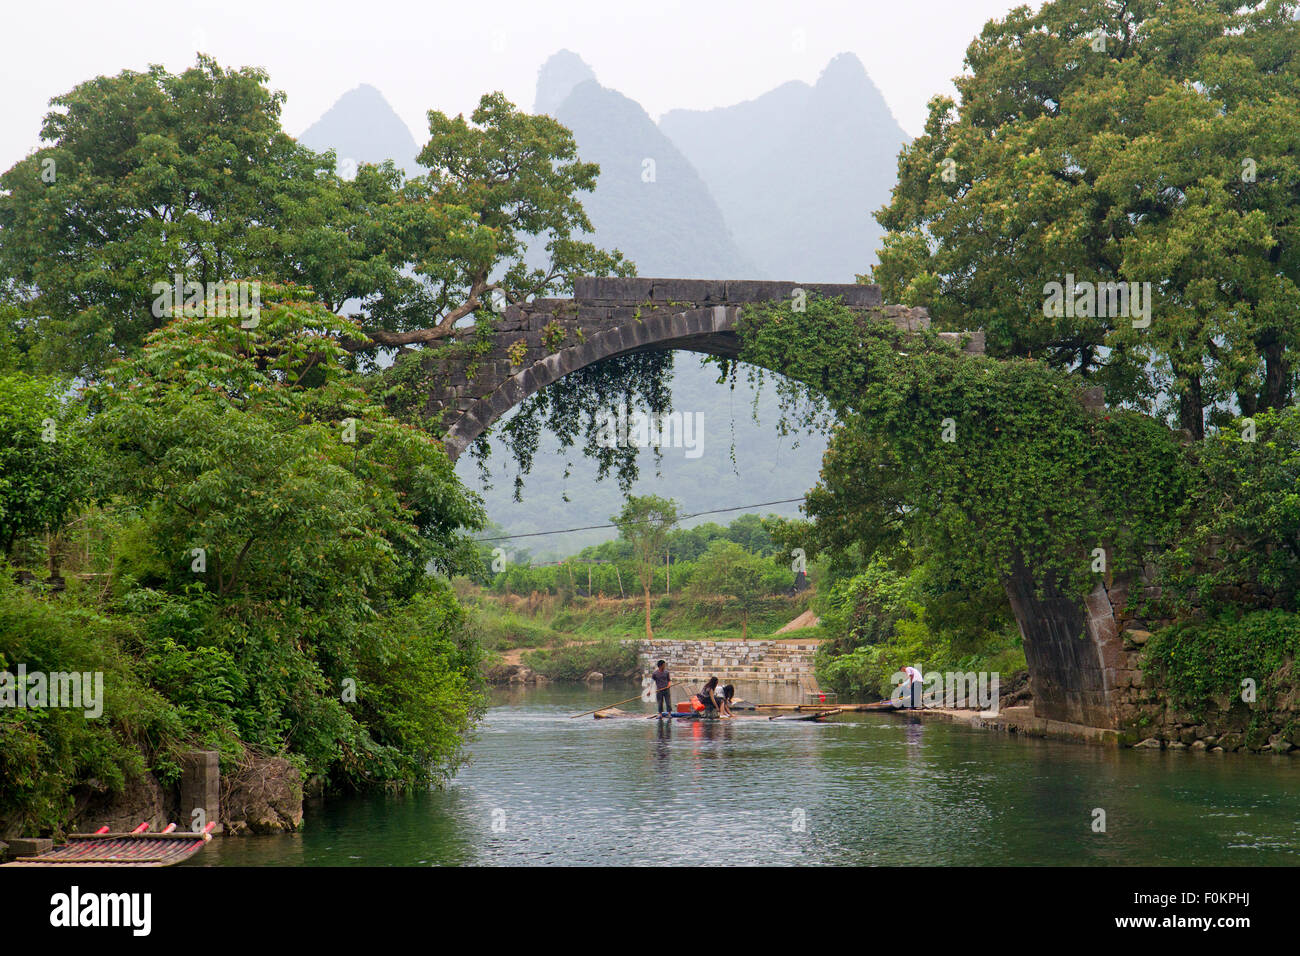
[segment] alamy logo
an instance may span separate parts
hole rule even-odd
[[[176,273],[171,283],[162,281],[152,284],[151,291],[155,297],[151,312],[157,318],[170,318],[180,314],[190,317],[240,317],[242,328],[256,328],[260,320],[260,281],[222,281],[202,283],[195,281],[184,282],[182,273]]]
[[[92,927],[129,927],[137,937],[150,935],[151,929],[151,893],[81,893],[78,886],[73,885],[68,893],[56,893],[51,898],[50,926],[61,928]]]
[[[1134,329],[1150,326],[1152,299],[1150,282],[1076,282],[1072,273],[1067,273],[1064,284],[1055,281],[1046,283],[1043,288],[1044,297],[1043,315],[1050,318],[1071,317],[1094,317],[1131,318]]]
[[[58,708],[81,709],[87,718],[98,718],[103,713],[103,672],[59,672],[27,671],[25,664],[18,664],[16,674],[0,670],[0,708],[33,709]]]
[[[688,459],[698,459],[702,454],[703,412],[683,413],[674,411],[668,414],[635,412],[630,414],[626,405],[619,405],[616,414],[607,410],[598,415],[598,434],[595,441],[599,447],[631,447],[684,448]]]

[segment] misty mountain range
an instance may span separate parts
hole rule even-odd
[[[851,282],[873,264],[881,232],[871,214],[887,202],[896,177],[896,154],[908,140],[858,58],[846,53],[834,58],[814,85],[792,81],[750,101],[713,110],[671,110],[656,123],[636,101],[601,85],[589,66],[571,51],[560,51],[541,66],[533,112],[551,114],[573,132],[581,159],[601,165],[597,189],[583,198],[599,246],[621,250],[645,276]],[[705,414],[705,454],[689,460],[678,450],[666,449],[657,471],[652,452],[643,451],[637,492],[676,498],[686,513],[800,497],[816,482],[825,445],[819,436],[804,437],[796,446],[778,434],[775,389],[768,383],[757,396],[742,374],[732,392],[694,354],[678,353],[673,378],[673,408]],[[491,460],[493,487],[483,492],[491,520],[512,534],[601,523],[620,509],[622,496],[613,480],[595,484],[595,467],[576,449],[562,456],[554,438],[544,439],[520,503],[512,501],[513,472],[508,451],[495,440]],[[305,145],[360,163],[392,159],[410,175],[419,172],[417,139],[375,88],[363,85],[347,93],[298,139]],[[603,530],[520,540],[538,558],[566,555],[614,534]],[[480,486],[476,465],[466,456],[456,469],[471,486]],[[794,516],[797,505],[755,509]],[[727,523],[741,511],[697,519]]]

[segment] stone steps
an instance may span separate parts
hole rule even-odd
[[[766,640],[719,641],[641,641],[634,641],[642,666],[649,672],[658,659],[664,659],[676,678],[687,681],[703,680],[716,675],[721,682],[756,682],[800,684],[815,690],[814,659],[818,644],[811,642],[782,642]]]

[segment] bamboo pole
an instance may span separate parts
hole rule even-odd
[[[639,694],[634,697],[597,708],[577,715],[573,715],[570,719],[574,719],[592,714],[609,709],[623,703],[626,703],[641,699],[643,695]],[[674,686],[675,682],[670,682],[665,689],[668,689]]]

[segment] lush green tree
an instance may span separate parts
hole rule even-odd
[[[902,151],[893,199],[877,216],[888,232],[873,276],[891,300],[924,305],[948,328],[984,328],[993,354],[1041,357],[1106,385],[1110,397],[1162,412],[1200,439],[1207,419],[1284,406],[1294,393],[1300,329],[1292,319],[1300,302],[1300,260],[1294,252],[1300,220],[1300,133],[1292,119],[1300,110],[1300,29],[1292,2],[1269,3],[1053,0],[1034,12],[1024,6],[987,25],[966,52],[967,73],[957,79],[960,103],[941,96],[932,100],[924,133]],[[1068,275],[1078,282],[1150,283],[1149,316],[1116,315],[1114,307],[1053,308],[1049,283],[1066,284]]]
[[[302,290],[267,283],[259,324],[247,330],[230,318],[181,316],[151,335],[137,359],[115,365],[89,395],[96,409],[92,432],[106,449],[113,490],[141,513],[116,557],[116,586],[123,606],[149,621],[144,646],[149,675],[176,700],[190,693],[175,680],[190,660],[207,655],[207,672],[227,674],[222,697],[205,697],[192,707],[209,720],[193,727],[233,755],[244,745],[290,753],[310,770],[332,773],[336,782],[360,786],[435,781],[462,758],[462,739],[482,705],[476,691],[477,651],[447,583],[430,575],[477,571],[477,553],[464,531],[482,525],[481,506],[458,482],[439,443],[421,430],[399,423],[367,398],[335,337],[357,334]],[[353,700],[342,694],[351,680]]]
[[[735,542],[751,553],[764,555],[773,553],[774,545],[761,517],[756,514],[743,514],[731,521],[726,530],[725,535],[728,539]]]
[[[35,347],[38,341],[34,324],[17,305],[4,301],[4,296],[0,291],[0,373],[17,372],[39,373],[40,369]]]
[[[652,639],[650,594],[655,570],[663,560],[669,536],[679,519],[676,502],[651,495],[643,496],[628,496],[620,513],[611,517],[621,536],[631,545],[635,569],[643,590],[646,639]]]
[[[1294,406],[1225,427],[1197,448],[1203,482],[1189,510],[1193,518],[1189,533],[1171,565],[1190,575],[1197,592],[1207,603],[1224,603],[1223,593],[1239,596],[1242,583],[1255,584],[1285,609],[1300,610],[1300,409]]]
[[[885,560],[883,555],[878,555],[861,573],[834,581],[824,598],[819,601],[821,626],[829,633],[836,652],[846,652],[860,646],[878,644],[893,638],[897,632],[898,622],[907,615],[909,604],[921,600],[915,577],[900,573]]]
[[[715,595],[723,595],[739,605],[742,616],[742,639],[747,638],[749,617],[753,602],[770,591],[769,580],[772,563],[752,553],[733,541],[714,540],[697,563],[691,582],[691,590],[697,597],[706,598]]]
[[[179,318],[154,334],[138,360],[113,367],[92,397],[103,405],[94,426],[114,455],[118,491],[134,499],[152,500],[157,533],[173,548],[183,578],[189,573],[191,549],[204,548],[206,570],[198,579],[218,594],[255,593],[292,577],[307,588],[319,569],[367,583],[387,574],[423,573],[427,563],[470,553],[466,542],[454,542],[456,527],[478,521],[469,500],[441,490],[459,487],[433,439],[387,418],[346,375],[343,351],[333,340],[337,321],[318,305],[293,298],[293,290],[268,286],[258,328],[244,331],[235,320],[209,317]]]
[[[56,379],[16,373],[0,376],[0,434],[5,435],[0,447],[0,557],[7,555],[18,537],[57,530],[79,504],[86,501],[93,495],[92,457],[82,435],[81,408],[71,401],[67,384]]]
[[[536,296],[569,289],[574,275],[631,274],[619,253],[607,253],[575,237],[594,230],[577,195],[594,189],[599,166],[579,161],[573,135],[553,118],[521,112],[500,93],[485,94],[469,119],[430,110],[428,116],[430,137],[417,158],[429,172],[412,180],[403,194],[399,214],[419,220],[432,208],[446,217],[435,229],[395,230],[391,238],[423,283],[420,301],[378,310],[385,320],[384,327],[365,327],[370,340],[385,346],[428,344],[456,336],[458,322],[480,309],[498,308]],[[524,256],[531,248],[546,251],[546,265],[531,267]]]
[[[176,76],[158,67],[91,80],[54,99],[41,131],[45,144],[0,176],[0,293],[38,328],[45,363],[66,372],[94,376],[112,359],[132,354],[171,314],[159,305],[154,283],[181,281],[205,283],[263,277],[312,282],[320,295],[336,301],[368,291],[381,279],[365,266],[370,253],[383,262],[382,250],[353,248],[342,196],[364,193],[367,180],[354,187],[333,176],[331,159],[299,146],[279,127],[283,94],[269,91],[264,73],[256,69],[226,70],[202,55],[196,66]],[[335,252],[321,260],[325,250],[347,250],[346,262]]]
[[[470,119],[429,112],[430,138],[418,158],[430,171],[406,183],[392,165],[363,165],[351,182],[336,176],[333,157],[299,146],[279,125],[284,95],[270,90],[260,69],[228,70],[202,55],[196,66],[176,76],[159,67],[92,80],[53,100],[40,135],[46,143],[0,177],[0,288],[30,316],[41,318],[54,350],[51,360],[73,372],[95,372],[113,357],[130,354],[167,316],[154,307],[153,283],[171,281],[175,274],[202,283],[258,277],[307,285],[330,312],[356,302],[366,337],[347,340],[355,350],[429,344],[466,334],[459,322],[480,310],[491,316],[496,292],[502,305],[567,288],[573,275],[631,271],[622,258],[574,237],[593,228],[576,195],[594,188],[598,166],[578,161],[572,134],[550,117],[525,115],[498,93],[485,95]],[[529,245],[546,252],[545,265],[530,267],[524,260]]]

